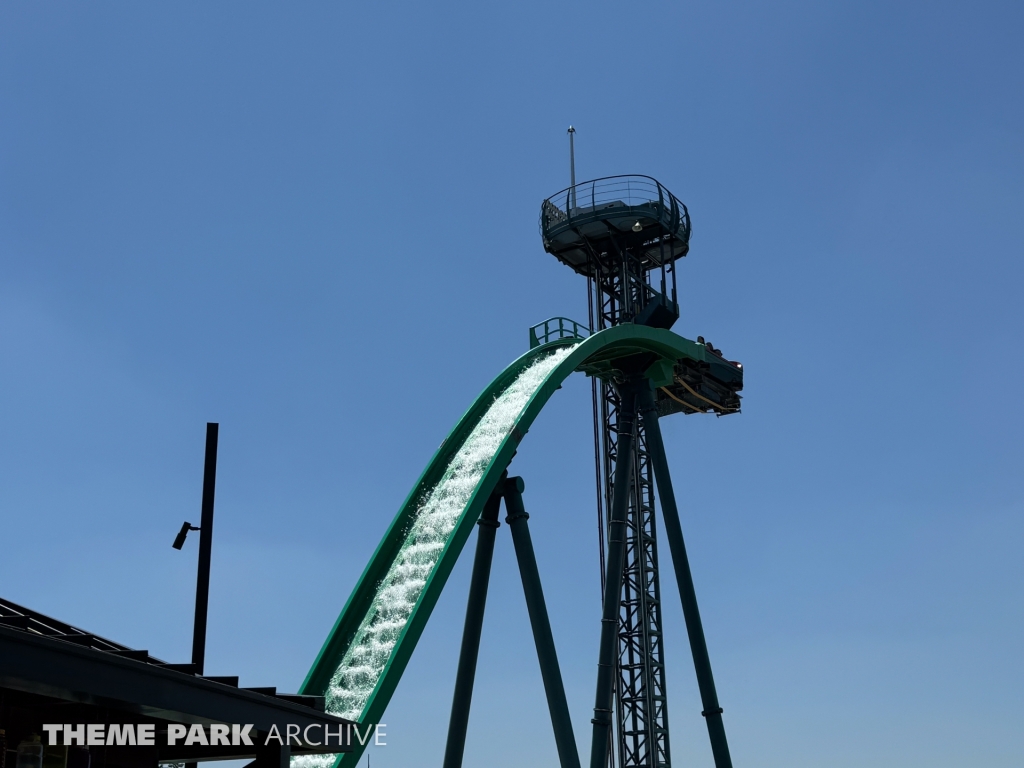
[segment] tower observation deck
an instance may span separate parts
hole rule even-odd
[[[622,254],[628,252],[639,261],[638,266],[648,270],[662,267],[686,255],[689,249],[690,221],[686,206],[655,179],[645,176],[628,175],[603,178],[569,187],[544,201],[541,212],[541,231],[545,249],[576,272],[589,277],[618,270],[622,261]]]

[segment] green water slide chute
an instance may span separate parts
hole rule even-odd
[[[642,360],[654,387],[669,383],[673,364],[683,358],[704,362],[708,354],[704,346],[685,339],[669,331],[625,323],[597,333],[583,340],[576,338],[560,339],[535,348],[512,363],[485,389],[440,446],[392,522],[365,569],[300,689],[303,694],[324,695],[369,611],[373,609],[377,591],[400,552],[424,497],[438,484],[455,455],[494,402],[525,371],[550,354],[560,352],[565,355],[535,389],[477,483],[432,568],[414,606],[357,720],[362,724],[378,723],[394,692],[436,602],[489,496],[533,421],[562,382],[576,370],[603,378],[616,377],[621,362]],[[363,749],[356,742],[354,751],[340,756],[339,768],[355,766]]]

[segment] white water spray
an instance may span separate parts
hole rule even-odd
[[[452,458],[438,483],[426,493],[424,499],[414,513],[411,528],[382,582],[348,649],[331,679],[325,693],[327,713],[358,721],[394,650],[398,639],[422,594],[427,581],[476,488],[501,445],[511,432],[526,406],[547,377],[576,346],[560,348],[536,360],[499,394]],[[291,759],[293,768],[328,768],[336,759],[334,755],[310,755]]]

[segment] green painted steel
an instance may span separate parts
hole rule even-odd
[[[477,544],[468,599],[445,752],[442,768],[462,768],[470,712],[491,567],[501,502],[501,498],[496,492],[488,499],[478,524]]]
[[[521,477],[505,480],[504,497],[507,513],[506,519],[511,531],[535,643],[561,768],[581,768],[577,747],[566,697],[534,549],[528,523],[529,515],[525,509],[522,494],[526,487]]]
[[[493,402],[528,366],[547,353],[566,346],[577,345],[547,377],[523,409],[516,424],[493,457],[445,545],[375,687],[365,705],[359,721],[364,724],[380,722],[436,602],[482,510],[523,437],[548,400],[572,372],[580,371],[606,379],[619,375],[618,362],[629,359],[635,363],[638,354],[653,356],[649,374],[656,376],[660,362],[684,359],[711,362],[705,347],[669,331],[625,323],[602,331],[582,341],[577,338],[563,338],[533,349],[512,363],[484,390],[437,450],[395,517],[370,560],[310,670],[299,692],[322,696],[363,619],[371,607],[379,585],[400,550],[421,498],[440,481],[448,464]],[[339,756],[338,768],[355,767],[363,750],[356,741],[353,751]]]

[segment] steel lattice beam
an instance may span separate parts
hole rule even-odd
[[[618,725],[615,752],[620,768],[648,767],[667,768],[671,764],[669,740],[655,514],[654,482],[643,426],[637,422],[632,486],[627,520],[624,569],[620,600],[616,678],[616,716]],[[594,281],[597,303],[597,329],[603,329],[631,320],[645,305],[650,292],[643,270],[626,252],[617,269],[598,275]],[[599,388],[602,454],[600,467],[604,482],[604,509],[610,510],[619,431],[619,396],[613,385],[603,382]]]

